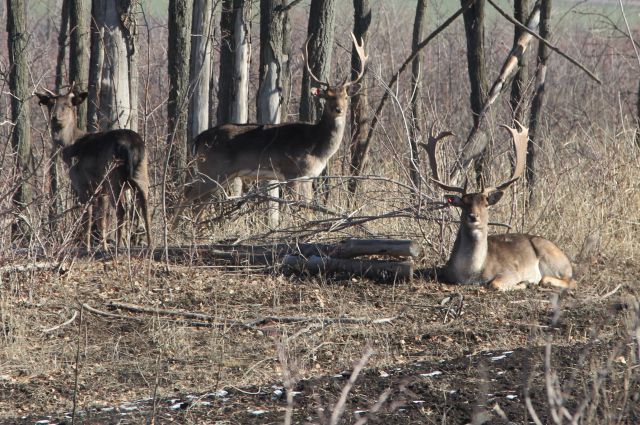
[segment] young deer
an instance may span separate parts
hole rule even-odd
[[[145,222],[147,242],[151,247],[150,222],[148,205],[149,182],[144,141],[136,132],[125,129],[94,133],[87,133],[77,127],[77,116],[75,107],[83,102],[87,96],[86,92],[76,93],[73,83],[67,94],[52,95],[36,93],[41,104],[48,107],[53,140],[56,145],[62,149],[62,158],[69,168],[69,174],[72,187],[80,202],[85,204],[95,199],[100,200],[102,205],[100,228],[103,245],[106,250],[106,209],[108,201],[116,207],[116,242],[119,246],[125,211],[121,197],[128,186],[134,189]],[[86,225],[86,245],[91,247],[91,232],[93,205],[88,203],[83,221]]]
[[[234,178],[272,180],[287,180],[319,176],[329,160],[337,151],[341,143],[344,131],[349,101],[348,88],[358,82],[363,76],[367,57],[362,46],[352,33],[353,41],[362,64],[356,79],[333,86],[326,82],[320,80],[311,72],[307,58],[306,45],[304,57],[310,78],[325,89],[312,88],[312,94],[325,100],[323,115],[316,124],[298,122],[282,124],[225,124],[206,130],[193,140],[193,150],[200,178],[186,187],[184,197],[185,204],[203,199],[215,190],[225,186]],[[292,184],[306,200],[311,196],[311,181],[297,182]],[[182,211],[181,207],[176,214],[176,220]]]
[[[502,198],[505,189],[517,180],[524,171],[529,129],[518,130],[503,126],[510,134],[514,144],[516,156],[516,163],[511,178],[498,186],[487,188],[477,193],[467,193],[466,189],[442,183],[439,177],[436,156],[436,147],[439,140],[453,134],[449,132],[429,136],[428,144],[422,145],[427,151],[433,175],[433,181],[445,190],[459,193],[460,195],[446,195],[447,204],[461,209],[460,225],[451,255],[443,270],[439,274],[442,279],[451,283],[474,284],[487,284],[493,288],[502,291],[524,289],[527,283],[552,285],[556,287],[575,289],[576,283],[572,277],[572,267],[568,258],[555,244],[541,237],[523,234],[488,235],[488,207],[494,205]]]

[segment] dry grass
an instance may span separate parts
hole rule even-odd
[[[548,99],[539,145],[537,205],[525,208],[523,183],[492,212],[492,221],[509,224],[514,230],[541,234],[560,245],[577,264],[580,289],[563,299],[560,325],[551,328],[550,292],[534,289],[512,294],[496,294],[477,287],[446,286],[418,279],[410,284],[380,285],[365,280],[286,276],[276,271],[210,268],[198,259],[172,266],[124,255],[114,261],[66,258],[67,272],[2,273],[0,287],[0,420],[30,413],[70,410],[76,372],[76,346],[80,346],[78,406],[84,408],[177,393],[202,393],[223,388],[267,387],[284,379],[281,359],[285,356],[295,380],[328,376],[350,369],[370,344],[376,350],[367,368],[386,370],[416,362],[455,361],[484,351],[551,346],[576,358],[555,357],[553,365],[576,405],[588,393],[591,373],[606,367],[611,373],[585,415],[593,423],[601,423],[626,401],[611,393],[624,382],[637,389],[637,311],[631,307],[640,277],[640,151],[634,140],[635,69],[629,43],[605,32],[594,33],[558,28],[558,44],[605,78],[600,88],[556,56],[549,70]],[[188,244],[240,238],[247,242],[280,239],[332,240],[349,236],[379,236],[418,239],[424,246],[419,266],[430,267],[444,261],[455,236],[456,216],[445,210],[431,211],[429,203],[441,199],[441,193],[425,185],[422,209],[415,211],[408,184],[405,116],[409,97],[407,78],[401,81],[397,96],[382,117],[368,173],[385,178],[364,181],[356,198],[347,192],[347,178],[330,180],[332,187],[326,207],[338,215],[309,212],[285,206],[279,233],[267,228],[263,206],[249,203],[231,218],[197,228],[186,221],[169,234],[169,242]],[[69,249],[76,224],[72,213],[65,215],[58,230],[52,231],[47,218],[49,204],[47,160],[50,144],[42,111],[32,104],[37,199],[22,216],[33,226],[29,239],[11,241],[8,229],[18,215],[9,200],[16,181],[7,147],[0,158],[0,263],[27,262],[38,254],[52,260]],[[425,123],[438,122],[464,139],[470,119],[459,25],[428,47],[424,83]],[[165,148],[166,57],[162,48],[152,44],[142,78],[153,90],[145,93],[141,127],[150,151],[155,240],[162,241],[163,217],[160,200]],[[403,11],[385,7],[387,19],[376,20],[371,47],[372,106],[382,96],[382,85],[407,54],[408,35],[395,30],[397,21],[408,22]],[[68,320],[83,302],[106,312],[110,300],[210,314],[226,325],[219,327],[196,327],[170,317],[118,312],[131,319],[109,319],[83,311],[83,318],[52,332],[43,331]],[[505,135],[494,130],[509,117],[505,98],[495,107],[486,125],[492,139],[491,179],[500,180],[508,173],[509,159]],[[251,329],[234,325],[264,316],[355,317],[383,318],[401,315],[389,324],[266,323]],[[51,75],[39,56],[50,57],[52,29],[39,26],[33,35],[33,75]],[[493,76],[507,49],[510,35],[497,27],[489,30],[489,65]],[[334,231],[331,226],[348,217],[372,216],[395,211],[408,213]],[[455,293],[464,297],[463,314],[455,319],[445,314],[440,302]],[[532,367],[533,387],[541,399],[545,393],[543,359],[537,357]],[[348,147],[346,142],[330,167],[332,175],[347,175]],[[628,368],[606,365],[619,340],[625,342],[621,352]],[[153,39],[166,40],[166,27],[152,28]],[[478,391],[482,377],[475,373],[467,385]],[[299,81],[300,58],[294,58],[293,81]],[[596,339],[605,343],[604,350],[587,351]],[[298,94],[293,92],[290,109],[294,120]],[[444,154],[449,164],[456,158],[453,147]],[[347,34],[349,22],[340,22],[339,34]],[[9,127],[0,127],[2,141],[9,137]],[[620,285],[620,289],[607,299],[601,297]],[[297,46],[305,36],[295,31]],[[0,106],[8,111],[6,96]]]

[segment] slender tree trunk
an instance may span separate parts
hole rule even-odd
[[[257,118],[259,123],[279,123],[286,115],[286,97],[288,93],[289,83],[290,33],[289,28],[288,11],[280,9],[287,5],[287,0],[260,0],[260,54],[259,87],[257,99]],[[273,228],[279,224],[279,204],[270,202],[268,213],[268,225]],[[279,196],[277,188],[269,192],[271,196]]]
[[[422,132],[422,126],[421,122],[422,116],[422,97],[421,93],[422,61],[422,54],[418,54],[412,62],[411,92],[413,96],[411,100],[412,112],[411,116],[412,120],[412,124],[410,127],[410,161],[409,168],[411,180],[416,191],[416,193],[420,193],[421,184],[419,167],[420,163],[418,151],[418,140],[421,136]],[[417,50],[419,43],[425,38],[425,20],[427,8],[426,0],[418,0],[417,3],[413,30],[412,49],[413,51]]]
[[[72,0],[63,0],[61,8],[61,14],[60,29],[58,35],[58,48],[55,75],[55,89],[57,93],[59,93],[64,82],[64,71],[65,59],[67,47],[67,43],[69,23],[70,4]]]
[[[524,97],[528,80],[528,65],[525,54],[520,60],[518,70],[512,81],[510,103],[514,120],[523,123],[526,116]],[[526,25],[528,18],[528,0],[514,0],[514,18],[524,25]],[[524,32],[520,27],[515,26],[514,35],[514,45]]]
[[[89,128],[102,129],[128,128],[137,129],[137,72],[133,55],[135,51],[135,9],[136,2],[132,0],[94,0],[92,4],[92,20],[91,61],[89,73],[89,99],[88,114]]]
[[[76,86],[83,89],[87,86],[88,74],[88,62],[89,50],[88,52],[89,23],[90,13],[88,0],[64,0],[69,3],[69,24],[70,32],[69,67],[69,82],[75,82]],[[77,107],[78,128],[86,129],[87,115],[87,103],[85,101]]]
[[[290,36],[288,12],[279,10],[287,5],[287,0],[260,0],[260,12],[261,16],[260,23],[260,56],[259,87],[257,99],[257,120],[261,123],[278,123],[287,116],[286,104],[289,87]]]
[[[233,44],[234,40],[233,31],[234,0],[222,0],[222,5],[220,23],[220,63],[218,85],[217,122],[221,124],[230,122],[231,112],[231,103],[233,87],[234,48]]]
[[[637,127],[635,137],[635,142],[638,147],[640,147],[640,82],[638,86],[637,97],[637,106],[636,104],[637,112]]]
[[[101,82],[101,75],[104,62],[103,37],[104,31],[104,26],[99,23],[102,22],[102,5],[100,1],[92,1],[91,8],[90,31],[90,52],[89,75],[88,89],[87,110],[87,127],[89,131],[99,131],[99,97]]]
[[[190,78],[192,94],[189,104],[189,124],[187,134],[187,138],[189,142],[200,133],[208,128],[209,124],[210,99],[211,59],[213,44],[213,0],[195,0],[192,16],[191,54],[190,65]]]
[[[473,124],[474,128],[478,128],[480,124],[480,115],[487,95],[488,87],[485,64],[484,41],[484,20],[485,0],[476,0],[470,8],[466,9],[463,14],[467,44],[467,57],[468,71],[470,82],[470,101],[473,118]],[[482,147],[480,150],[481,154],[475,161],[476,178],[481,186],[483,182],[484,154],[487,144],[487,140],[485,139],[480,141]],[[465,0],[461,0],[461,4],[465,5]]]
[[[549,55],[549,50],[544,43],[539,42],[538,45],[535,91],[532,100],[531,113],[529,124],[529,136],[530,140],[527,151],[527,157],[526,178],[528,183],[529,195],[529,201],[531,205],[535,205],[536,201],[535,192],[535,187],[537,182],[535,166],[536,160],[536,145],[541,145],[542,141],[538,136],[538,131],[541,123],[542,111],[544,106],[546,77]],[[548,40],[550,35],[550,23],[552,0],[541,0],[540,21],[539,28],[540,36]]]
[[[172,180],[176,187],[181,187],[185,184],[187,161],[187,143],[186,120],[188,105],[190,43],[192,14],[192,2],[188,0],[169,0],[169,31],[168,68],[170,84],[168,103],[168,142],[171,146],[170,162],[173,172]]]
[[[234,52],[234,61],[233,86],[231,108],[231,122],[238,123],[246,123],[248,120],[248,107],[249,73],[251,54],[251,0],[234,0],[233,38]]]
[[[309,66],[314,75],[322,81],[328,82],[330,78],[330,70],[335,28],[335,0],[311,0],[307,33],[308,41],[308,58]],[[310,92],[311,86],[311,80],[306,65],[303,72],[300,107],[300,121],[316,122],[322,113],[319,97],[312,96]]]
[[[13,196],[13,204],[18,210],[23,211],[29,207],[33,200],[32,183],[32,175],[33,171],[30,160],[31,153],[30,122],[30,114],[29,101],[30,95],[27,58],[28,43],[29,35],[27,27],[27,17],[26,0],[7,0],[7,20],[9,69],[9,89],[11,93],[11,112],[14,125],[11,137],[12,147],[16,155],[17,176],[20,180],[16,191]],[[12,236],[14,238],[27,234],[29,228],[22,220],[12,225]]]
[[[351,119],[352,139],[350,149],[350,157],[351,174],[356,175],[360,175],[366,158],[365,157],[367,141],[367,134],[370,118],[368,113],[369,107],[368,103],[367,80],[366,72],[360,82],[361,87],[351,99]],[[369,0],[354,0],[354,28],[353,32],[356,38],[363,41],[365,47],[368,45],[369,29],[371,23],[372,13]],[[360,68],[360,58],[354,46],[352,49],[351,60],[351,80],[355,79]],[[350,193],[355,193],[357,189],[358,183],[358,179],[349,179],[349,186]]]

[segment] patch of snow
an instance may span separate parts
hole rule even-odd
[[[501,360],[507,357],[505,356],[507,355],[497,355],[499,356],[494,356],[489,359],[492,361],[496,361]]]
[[[412,402],[412,403],[417,404],[422,404],[426,402],[423,400],[415,400],[413,401]]]
[[[517,399],[517,395],[513,394],[508,394],[510,395],[506,395],[506,398],[509,400],[513,400]]]
[[[45,425],[50,424],[50,420],[46,419],[42,420],[40,420],[35,422],[35,424],[41,425]]]
[[[123,405],[125,404],[121,405],[120,404],[119,409],[122,411],[129,411],[138,410],[138,407],[134,405]]]
[[[222,390],[218,390],[214,393],[213,393],[215,397],[221,398],[225,397],[229,394],[227,390],[221,389]]]
[[[425,377],[434,377],[442,374],[442,372],[437,370],[432,372],[421,374],[420,375],[420,376]]]
[[[170,406],[169,408],[172,410],[178,410],[184,407],[185,402],[180,401],[180,402],[175,403]]]
[[[255,411],[251,411],[250,413],[255,416],[260,416],[264,414],[268,413],[268,411],[262,410],[253,410]]]

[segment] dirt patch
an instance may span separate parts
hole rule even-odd
[[[549,406],[548,383],[562,390],[562,407],[574,414],[586,400],[583,416],[592,420],[610,418],[636,424],[639,418],[635,396],[640,392],[637,364],[637,341],[633,337],[638,321],[634,298],[640,270],[628,264],[594,263],[574,294],[563,294],[555,308],[555,293],[537,287],[504,295],[476,287],[449,286],[419,279],[410,284],[382,285],[359,279],[304,278],[244,270],[231,271],[194,264],[165,270],[163,264],[125,257],[115,262],[77,261],[68,272],[42,271],[4,275],[2,282],[3,347],[0,353],[0,423],[33,423],[40,419],[59,424],[72,409],[75,392],[77,412],[83,423],[141,423],[152,417],[155,394],[157,423],[282,423],[287,407],[285,372],[293,376],[295,423],[316,422],[323,413],[329,416],[354,366],[368,346],[375,351],[347,398],[344,422],[353,423],[358,415],[367,415],[385,391],[390,391],[377,412],[371,414],[370,423],[465,423],[482,414],[491,422],[503,423],[502,414],[514,423],[528,423],[531,415],[525,404],[525,382],[533,407],[544,424],[557,407]],[[134,312],[109,308],[111,301],[206,314],[216,319],[214,325],[183,316]],[[70,319],[81,303],[120,317],[103,316],[85,311],[71,323],[49,332]],[[304,319],[299,321],[277,321],[284,317]],[[546,343],[552,352],[545,363]],[[361,322],[338,319],[371,319]]]

